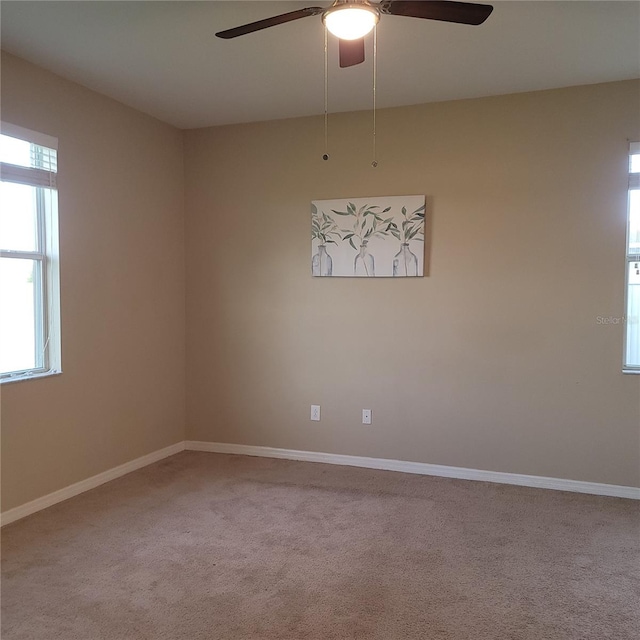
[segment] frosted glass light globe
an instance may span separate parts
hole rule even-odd
[[[340,39],[347,40],[353,40],[361,38],[370,32],[374,27],[378,21],[378,16],[377,11],[358,7],[348,6],[343,8],[338,8],[328,12],[323,17],[323,21],[329,31],[334,35]]]

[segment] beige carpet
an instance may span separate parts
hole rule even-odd
[[[3,529],[2,600],[2,640],[113,640],[117,639],[260,640],[404,640],[636,640],[640,635],[640,540],[639,503],[624,500],[325,465],[203,453],[184,452],[11,525]]]

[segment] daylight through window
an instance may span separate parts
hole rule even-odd
[[[4,381],[21,379],[60,372],[58,235],[57,214],[57,142],[55,138],[3,123],[0,138],[0,379]]]
[[[627,263],[626,267],[627,289],[625,361],[624,366],[626,371],[640,372],[640,142],[635,142],[630,144],[629,167],[628,227],[627,242]]]

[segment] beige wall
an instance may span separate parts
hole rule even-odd
[[[598,325],[597,316],[622,316],[628,138],[640,138],[640,83],[634,81],[387,110],[379,112],[379,168],[371,168],[370,113],[331,116],[331,161],[323,163],[321,117],[188,131],[185,138],[187,286],[187,438],[352,454],[636,486],[640,485],[640,377],[621,374],[623,327]],[[309,206],[312,199],[426,193],[433,235],[430,278],[401,280],[311,279]],[[322,405],[322,422],[309,422],[310,403]],[[373,409],[373,426],[360,425],[361,408]]]
[[[57,377],[2,385],[2,507],[3,511],[183,439],[184,435],[184,280],[182,132],[14,57],[2,53],[2,120],[59,137],[59,192],[63,374]]]
[[[640,486],[640,377],[621,375],[622,326],[597,324],[597,316],[622,316],[627,138],[640,139],[640,82],[628,82],[380,111],[379,116],[379,168],[371,169],[369,113],[331,116],[331,161],[322,162],[322,118],[310,118],[190,131],[182,132],[7,54],[2,55],[2,120],[59,137],[63,376],[4,385],[1,390],[3,511],[185,438],[185,281],[187,292],[187,438],[382,457]],[[310,278],[309,204],[312,199],[426,193],[432,238],[430,277],[409,281]],[[322,422],[309,422],[309,404],[322,404]],[[360,425],[360,410],[373,408],[373,426]],[[187,270],[185,279],[183,222],[186,209]]]

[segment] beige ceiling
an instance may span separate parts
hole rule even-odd
[[[142,1],[37,2],[4,0],[0,5],[3,49],[181,128],[188,128],[317,114],[323,112],[323,29],[319,15],[227,41],[214,37],[216,31],[305,6],[328,6],[331,1]],[[640,1],[538,1],[533,2],[499,1],[485,25],[475,27],[383,15],[378,28],[378,106],[383,107],[518,92],[640,77]],[[347,69],[338,68],[335,41],[330,41],[330,111],[366,110],[371,104],[372,71],[370,43],[367,63]]]

